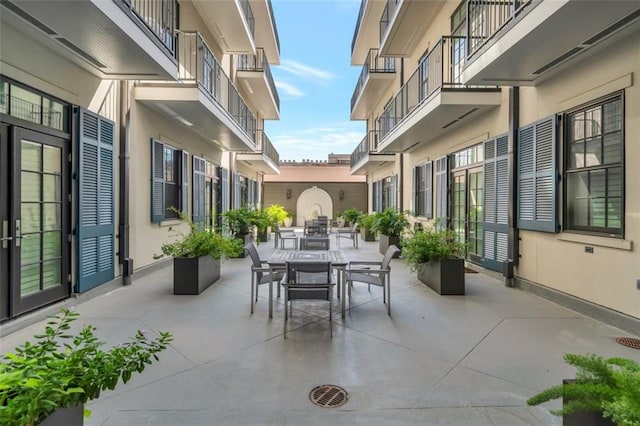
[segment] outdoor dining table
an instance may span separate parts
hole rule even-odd
[[[332,250],[291,250],[275,249],[267,261],[270,270],[269,299],[269,317],[272,318],[273,314],[273,282],[272,275],[275,270],[285,270],[287,261],[314,261],[325,262],[330,261],[332,265],[337,271],[338,288],[341,289],[341,314],[343,319],[345,315],[346,306],[345,301],[345,287],[343,284],[347,266],[349,262],[341,249]]]

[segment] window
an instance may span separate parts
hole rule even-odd
[[[432,192],[433,194],[432,161],[425,164],[414,168],[414,215],[427,217],[429,219],[433,217],[432,207],[433,201]]]
[[[397,208],[397,175],[393,175],[385,178],[381,181],[382,203],[382,210],[389,208]]]
[[[466,55],[465,46],[466,48],[466,20],[467,2],[465,1],[460,4],[451,17],[451,33],[452,37],[451,44],[451,74],[450,78],[452,83],[461,83],[461,75]]]
[[[178,150],[157,140],[152,140],[152,184],[151,199],[152,211],[152,222],[159,222],[163,220],[177,218],[179,214],[171,208],[187,212],[188,208],[188,177],[187,173],[188,169],[188,153],[185,151]]]
[[[566,114],[565,118],[566,162],[565,176],[566,188],[566,210],[565,217],[566,229],[598,233],[623,237],[624,198],[623,137],[623,95],[618,95]]]

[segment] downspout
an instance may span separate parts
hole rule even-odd
[[[403,211],[403,198],[404,190],[403,192],[404,184],[404,154],[400,152],[399,157],[399,162],[400,164],[398,188],[397,189],[399,196],[399,204],[398,202],[399,211]]]
[[[129,135],[130,119],[128,81],[119,81],[119,109],[120,113],[119,146],[119,221],[118,228],[119,238],[118,242],[119,262],[122,266],[122,275],[123,285],[130,285],[132,281],[133,271],[133,260],[130,256],[130,229],[129,210],[130,188],[130,140]]]
[[[505,285],[508,287],[514,287],[514,279],[513,268],[519,264],[519,233],[517,227],[517,190],[518,190],[516,153],[518,144],[519,112],[519,87],[509,87],[509,108],[508,153],[509,185],[508,208],[508,229],[507,233],[508,241],[508,259],[504,262],[503,269],[503,275],[505,279]]]

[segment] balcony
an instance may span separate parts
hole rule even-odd
[[[271,0],[251,0],[251,5],[255,18],[255,44],[262,47],[271,64],[280,65],[280,42],[273,10]]]
[[[465,37],[444,36],[440,39],[385,109],[382,115],[378,118],[379,140],[377,153],[403,152],[416,146],[433,140],[447,132],[449,128],[456,125],[470,116],[477,116],[484,112],[497,107],[501,104],[501,91],[498,87],[470,86],[459,83],[464,61],[463,49]]]
[[[406,57],[412,54],[420,41],[446,1],[432,0],[427,1],[403,0],[387,0],[379,21],[380,55],[394,57]]]
[[[377,46],[379,43],[379,21],[382,11],[386,4],[385,0],[361,0],[361,4],[351,45],[351,65],[363,65],[371,46]]]
[[[350,172],[352,175],[357,174],[367,174],[386,163],[395,161],[395,154],[381,154],[377,153],[376,148],[378,140],[378,131],[370,130],[358,145],[351,155],[350,162],[351,167]]]
[[[102,79],[175,79],[177,68],[175,56],[176,0],[161,0],[161,6],[157,0],[88,0],[82,1],[68,0],[50,1],[2,0],[0,10],[1,26],[10,26],[47,47],[50,53],[37,59],[45,68],[62,56]],[[3,37],[8,35],[3,29]]]
[[[238,54],[242,53],[251,54],[255,54],[255,20],[252,8],[249,0],[227,0],[223,1],[193,1],[193,4],[200,15],[205,24],[211,28],[213,35],[225,53],[233,53]]]
[[[461,80],[471,84],[533,85],[589,56],[601,48],[611,45],[631,33],[640,30],[640,4],[634,1],[595,1],[561,0],[554,1],[510,0],[499,2],[468,0],[468,58]]]
[[[354,92],[351,99],[351,120],[366,120],[369,114],[380,101],[380,96],[383,91],[387,90],[396,79],[395,58],[382,58],[378,56],[378,49],[370,49],[364,64]]]
[[[136,84],[135,93],[136,100],[177,121],[215,143],[222,149],[232,151],[255,151],[256,119],[234,85],[225,73],[201,35],[196,32],[181,32],[178,37],[179,67],[178,82],[144,82]]]
[[[238,161],[243,161],[251,168],[256,171],[266,174],[279,174],[279,154],[263,130],[256,130],[256,140],[257,144],[256,151],[252,153],[240,153],[236,156]]]
[[[263,119],[279,119],[280,103],[279,97],[270,68],[266,53],[263,48],[257,48],[257,55],[240,55],[236,56],[237,81],[241,84],[245,85],[246,91],[250,95],[246,98],[253,104],[255,110],[260,111]]]

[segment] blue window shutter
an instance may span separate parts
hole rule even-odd
[[[78,195],[79,193],[77,239],[78,243],[77,292],[83,292],[113,279],[115,258],[114,241],[115,228],[114,219],[114,162],[115,124],[112,122],[84,109],[79,109],[79,144]]]
[[[161,221],[165,218],[165,206],[164,195],[165,197],[164,182],[165,173],[164,166],[164,144],[160,141],[151,139],[151,219],[152,223],[157,223]]]
[[[383,188],[382,181],[378,181],[377,183],[376,194],[377,205],[376,206],[376,211],[382,212],[383,210],[383,198],[382,194],[383,192]]]
[[[425,201],[425,216],[429,219],[433,218],[433,166],[433,162],[430,161],[424,165],[425,181],[426,185],[425,196],[426,200]]]
[[[232,192],[233,196],[232,199],[232,203],[233,209],[236,209],[241,207],[240,193],[240,187],[239,176],[236,172],[232,172],[232,186],[233,184]]]
[[[180,201],[181,205],[180,207],[187,217],[189,216],[188,192],[189,172],[188,174],[189,166],[188,168],[189,162],[188,160],[189,156],[188,152],[183,150],[181,153],[181,174],[180,178],[181,190],[181,199]]]
[[[223,213],[229,210],[230,203],[229,202],[229,170],[225,168],[222,168],[221,193],[222,191],[222,209],[220,213]]]
[[[484,216],[483,223],[483,258],[482,263],[484,267],[501,272],[503,263],[508,257],[508,208],[509,186],[508,139],[507,134],[484,142],[484,159],[483,166],[484,188],[483,212]]]
[[[193,174],[192,183],[192,219],[194,223],[203,226],[206,224],[205,209],[205,177],[206,169],[205,160],[196,156],[192,156],[192,170]]]
[[[436,159],[436,207],[435,216],[438,221],[437,225],[445,227],[447,226],[448,207],[448,182],[449,178],[447,157],[446,155]]]
[[[518,130],[518,200],[517,223],[518,228],[546,232],[559,232],[557,208],[557,139],[556,116],[551,116],[530,125],[522,127]]]

